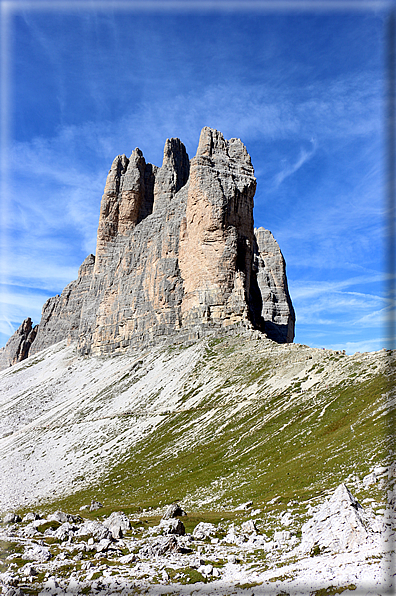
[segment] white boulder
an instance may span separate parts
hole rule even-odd
[[[216,532],[216,528],[213,524],[204,522],[200,522],[194,529],[193,532],[193,536],[194,538],[202,540],[215,534]]]
[[[336,490],[330,499],[326,500],[310,520],[302,526],[302,538],[300,549],[306,553],[316,548],[319,552],[324,549],[334,552],[341,552],[345,550],[358,548],[372,537],[374,533],[383,531],[383,525],[370,510],[366,511],[353,496],[345,484],[341,484]]]

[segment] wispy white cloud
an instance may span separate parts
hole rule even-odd
[[[31,254],[10,253],[9,260],[2,259],[0,263],[0,274],[7,284],[12,286],[16,285],[28,288],[39,288],[43,290],[53,291],[60,290],[70,282],[77,277],[78,266],[73,267],[67,262],[62,262],[61,254],[59,253],[51,259],[43,259],[36,251]]]
[[[290,176],[296,172],[309,160],[310,160],[315,153],[316,149],[316,143],[314,139],[311,139],[312,149],[308,151],[303,148],[300,149],[300,153],[296,161],[292,164],[286,164],[280,172],[275,176],[274,182],[276,189],[283,181],[283,180]]]
[[[369,275],[359,275],[344,280],[328,281],[312,281],[306,282],[302,281],[288,282],[293,288],[293,297],[296,299],[308,299],[316,298],[322,295],[329,295],[338,292],[343,289],[358,285],[367,284],[382,283],[388,280],[396,278],[394,274],[388,274],[380,272],[373,272]],[[355,292],[348,292],[352,295],[362,296],[365,299],[372,295]],[[372,296],[373,299],[382,300],[386,301],[386,297],[378,296]]]
[[[308,339],[304,340],[311,345],[317,346],[319,341],[325,341],[325,345],[331,347],[325,338],[329,336],[342,336],[344,343],[342,349],[346,349],[345,343],[349,337],[356,337],[356,341],[363,341],[362,336],[374,333],[378,336],[385,333],[389,319],[395,311],[394,301],[388,297],[381,283],[385,276],[380,274],[372,274],[370,279],[366,276],[356,276],[345,280],[328,282],[324,281],[304,283],[300,281],[294,288],[291,282],[291,293],[297,317],[296,328],[297,342],[302,334]],[[385,293],[375,293],[364,290],[365,288],[376,288],[378,292],[378,283]],[[354,291],[354,285],[364,289],[363,291]],[[378,349],[384,345],[383,341]]]
[[[14,332],[16,328],[5,314],[3,314],[4,309],[0,306],[0,334],[4,334],[7,338],[11,336]]]
[[[396,320],[395,314],[396,314],[396,304],[392,304],[384,308],[366,314],[353,322],[353,325],[357,326],[361,328],[365,327],[370,328],[383,326],[386,327],[389,323],[391,319]]]
[[[43,304],[50,295],[45,295],[44,292],[33,289],[30,292],[27,288],[23,290],[12,288],[3,288],[0,291],[0,334],[4,334],[4,343],[14,332],[25,318],[30,317],[35,324],[39,323]]]

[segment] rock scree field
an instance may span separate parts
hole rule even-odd
[[[81,356],[74,346],[61,342],[0,373],[2,434],[1,445],[1,509],[8,517],[1,527],[2,566],[0,578],[8,594],[88,593],[97,594],[289,594],[388,593],[392,584],[394,539],[393,490],[396,474],[389,422],[394,399],[391,392],[394,379],[393,353],[385,351],[351,355],[294,344],[281,344],[243,334],[195,341],[188,345],[163,346],[112,356]],[[171,527],[162,518],[168,506],[176,501],[187,515],[179,515],[180,527]],[[127,519],[126,527],[113,535],[106,528],[113,513],[122,511]]]

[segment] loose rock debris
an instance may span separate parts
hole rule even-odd
[[[28,513],[23,519],[15,513],[4,515],[0,538],[4,554],[3,566],[5,570],[0,576],[2,595],[21,596],[34,593],[43,596],[81,593],[102,595],[119,594],[223,594],[279,594],[281,590],[294,595],[305,595],[329,588],[361,594],[387,594],[394,584],[391,559],[395,536],[393,517],[388,510],[382,515],[375,515],[371,509],[363,506],[356,500],[345,484],[341,484],[330,498],[311,510],[311,517],[301,528],[301,536],[290,530],[277,530],[270,536],[259,531],[253,518],[241,523],[198,523],[191,533],[187,533],[180,518],[161,519],[159,525],[138,531],[131,526],[131,518],[120,510],[99,521],[86,519],[59,511],[44,517],[37,513]],[[134,523],[140,518],[133,516]]]

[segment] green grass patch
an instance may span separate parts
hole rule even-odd
[[[210,512],[230,510],[242,502],[251,500],[263,511],[283,511],[290,500],[304,501],[321,497],[324,489],[333,489],[352,472],[361,477],[368,473],[373,456],[379,461],[387,456],[390,444],[385,417],[373,417],[381,395],[389,389],[389,379],[378,372],[366,381],[348,381],[348,375],[360,367],[352,361],[340,384],[305,393],[301,388],[302,380],[316,365],[315,374],[320,373],[329,357],[326,353],[314,356],[323,359],[315,363],[307,359],[306,349],[301,348],[302,354],[288,346],[278,348],[272,356],[257,343],[258,349],[243,350],[236,340],[223,339],[209,340],[209,350],[185,387],[184,400],[202,390],[207,379],[217,378],[217,388],[201,400],[198,407],[186,411],[178,410],[165,416],[159,425],[119,459],[97,483],[53,503],[54,507],[73,513],[95,497],[105,504],[104,508],[92,513],[84,512],[84,517],[99,519],[120,508],[128,514],[139,513],[143,509],[163,507],[175,500],[182,500],[191,495],[214,495],[206,504],[195,508],[194,515],[181,519],[189,532],[199,521],[211,521],[195,514],[198,510]],[[267,392],[265,384],[274,372],[274,362],[280,362],[282,349],[285,359],[293,357],[305,373],[290,380],[288,385],[277,391]],[[239,401],[239,393],[256,382],[255,399]],[[238,408],[231,418],[225,415],[236,403]],[[210,410],[210,426],[202,425]],[[275,505],[267,503],[277,496],[282,497]],[[341,358],[342,367],[348,357]],[[186,439],[190,431],[192,439]]]
[[[343,592],[348,591],[352,591],[356,590],[356,585],[352,584],[350,584],[350,585],[342,587],[338,587],[330,586],[329,587],[320,589],[313,592],[311,592],[310,596],[332,596],[343,593]]]
[[[48,529],[55,530],[61,526],[62,524],[59,522],[54,520],[52,521],[48,521],[40,525],[36,528],[38,532],[43,533]]]
[[[2,573],[6,571],[10,562],[5,560],[8,556],[12,555],[21,554],[23,551],[23,546],[17,543],[0,540],[0,572]],[[17,562],[17,559],[12,559],[12,562]]]
[[[197,569],[187,567],[185,568],[179,568],[175,569],[166,567],[165,570],[169,577],[172,582],[176,582],[184,585],[188,584],[192,584],[200,582],[207,583],[209,580],[196,570]]]

